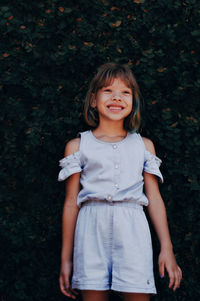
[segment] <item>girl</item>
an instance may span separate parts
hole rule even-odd
[[[87,123],[94,129],[80,133],[80,137],[68,142],[65,149],[65,157],[59,162],[62,169],[59,174],[59,181],[67,179],[66,188],[66,195],[63,212],[63,237],[61,261],[60,284],[61,293],[75,300],[77,293],[76,289],[81,290],[84,301],[108,301],[108,289],[122,292],[125,301],[149,301],[149,295],[156,293],[153,272],[151,237],[143,206],[148,206],[148,212],[157,232],[161,248],[159,259],[159,270],[161,278],[165,276],[165,268],[169,276],[169,288],[173,288],[174,292],[179,286],[182,276],[181,270],[176,262],[169,233],[164,203],[160,194],[157,179],[163,182],[163,178],[159,168],[161,161],[156,155],[154,146],[151,140],[140,136],[137,131],[140,125],[140,113],[139,88],[131,71],[127,66],[114,63],[103,64],[92,81],[86,97],[85,108],[85,116]],[[72,268],[73,266],[73,275],[71,280]]]

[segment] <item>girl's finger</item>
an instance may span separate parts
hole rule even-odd
[[[160,262],[162,263],[159,263],[159,269],[160,277],[163,278],[164,277],[165,269],[164,263]]]
[[[63,282],[61,279],[61,276],[59,279],[60,289],[60,291],[65,295],[67,296],[66,293]]]
[[[62,285],[61,283],[60,288],[61,291],[65,296],[70,297],[70,294],[66,289],[63,283]]]
[[[68,293],[71,295],[69,296],[74,295],[78,295],[78,292],[73,289],[72,288],[68,277],[66,276],[64,277],[63,275],[63,280],[64,290]]]
[[[175,291],[178,287],[179,289],[180,285],[182,278],[182,272],[179,266],[176,273],[176,275],[175,284],[173,290]]]
[[[65,289],[71,298],[75,299],[77,297],[74,295],[78,295],[78,292],[73,289],[72,288],[70,284],[67,284],[65,287]]]
[[[64,289],[66,290],[62,291],[63,294],[68,297],[75,299],[74,295],[71,293],[69,289]]]
[[[71,297],[72,294],[71,294],[69,290],[68,290],[70,285],[68,280],[63,278],[65,277],[62,275],[60,275],[59,281],[60,285],[60,289],[63,294],[68,297]]]
[[[173,290],[175,291],[179,286],[180,284],[180,278],[178,270],[175,274],[175,278]]]
[[[169,273],[170,282],[169,283],[169,287],[170,289],[173,285],[175,281],[175,278],[174,273],[170,272],[172,273]]]
[[[180,288],[180,284],[182,280],[182,269],[181,271],[180,267],[178,267],[179,281],[179,286]]]
[[[60,289],[63,293],[64,287],[64,283],[62,275],[60,275],[59,280]]]
[[[182,271],[180,267],[178,266],[179,273],[180,277],[180,280],[182,280],[182,278],[183,274],[182,276]]]

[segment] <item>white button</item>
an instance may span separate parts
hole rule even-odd
[[[116,182],[115,187],[118,187],[118,184]]]
[[[116,163],[115,168],[118,169],[119,167],[118,163],[117,165]]]
[[[116,149],[117,147],[116,143],[115,145],[114,143],[113,148]]]
[[[108,200],[111,200],[112,198],[112,196],[110,195],[108,195]]]

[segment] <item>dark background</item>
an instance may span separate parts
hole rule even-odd
[[[157,154],[163,161],[162,167],[165,183],[160,187],[166,206],[175,255],[183,271],[183,279],[180,289],[175,293],[168,289],[168,276],[161,280],[158,273],[157,258],[159,251],[159,244],[153,231],[153,238],[155,258],[155,270],[158,295],[151,299],[155,301],[180,301],[200,300],[199,287],[199,237],[200,190],[199,181],[200,168],[199,145],[200,103],[199,99],[200,75],[199,61],[200,57],[200,5],[198,0],[177,1],[173,0],[120,0],[72,1],[52,0],[40,1],[0,1],[0,81],[1,163],[0,167],[1,195],[1,248],[0,279],[1,301],[41,300],[40,301],[67,300],[60,294],[58,283],[60,264],[61,232],[61,217],[64,198],[64,183],[57,183],[58,162],[63,156],[64,148],[67,141],[76,136],[78,132],[87,129],[82,113],[83,101],[90,80],[99,65],[108,61],[128,63],[137,78],[142,94],[144,105],[142,135],[151,138],[156,146]],[[117,296],[113,295],[111,300],[117,300]]]

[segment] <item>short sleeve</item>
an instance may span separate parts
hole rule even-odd
[[[156,175],[159,179],[162,184],[164,182],[163,177],[161,173],[159,168],[162,162],[158,157],[150,152],[151,151],[145,150],[144,168],[144,171],[151,174]]]
[[[62,168],[60,172],[59,173],[58,177],[58,181],[62,181],[66,179],[70,176],[75,173],[81,172],[82,170],[80,156],[80,151],[78,151],[70,155],[65,157],[59,161],[59,166]]]

